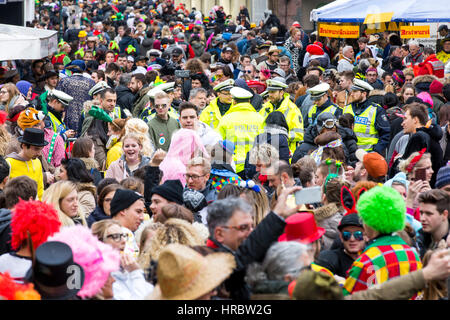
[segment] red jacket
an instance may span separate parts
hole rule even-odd
[[[426,75],[428,74],[437,76],[439,78],[444,78],[444,63],[438,59],[437,59],[435,54],[432,54],[425,59],[424,62],[420,63],[419,66],[418,74],[416,75]]]

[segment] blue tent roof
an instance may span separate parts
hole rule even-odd
[[[430,1],[422,0],[399,0],[395,1],[391,0],[338,0],[322,7],[311,11],[310,20],[320,22],[342,22],[363,23],[368,13],[372,14],[388,12],[394,12],[392,21],[399,22],[443,22],[450,21],[450,2],[447,0],[434,0]]]

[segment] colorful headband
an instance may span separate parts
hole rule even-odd
[[[426,150],[426,148],[424,148],[418,152],[420,153],[412,159],[410,163],[406,168],[406,170],[410,173],[411,173],[414,167],[421,159]]]
[[[332,141],[325,145],[326,146],[321,146],[310,154],[310,158],[311,157],[315,160],[316,164],[319,164],[322,160],[323,150],[326,148],[335,148],[339,147],[343,145],[342,140],[343,139],[338,139],[333,141]],[[328,159],[326,160],[331,160],[329,159]]]

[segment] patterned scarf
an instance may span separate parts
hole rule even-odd
[[[327,144],[323,146],[321,146],[310,154],[310,155],[315,161],[318,165],[321,162],[322,158],[323,150],[326,148],[335,148],[343,145],[342,139],[339,139],[332,141]]]

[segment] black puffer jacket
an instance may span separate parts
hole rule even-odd
[[[258,225],[235,252],[224,246],[216,240],[210,237],[206,245],[218,252],[224,252],[233,254],[236,262],[236,267],[228,279],[224,281],[226,290],[230,293],[231,300],[250,300],[250,289],[248,285],[245,281],[246,272],[249,265],[254,262],[262,263],[267,251],[273,243],[277,241],[279,236],[283,234],[286,222],[274,213],[270,212]]]
[[[357,160],[355,153],[357,149],[357,138],[353,130],[345,127],[338,126],[338,132],[342,139],[344,146],[344,150],[346,161],[348,165],[353,166],[356,164]],[[310,151],[314,150],[319,147],[314,143],[314,140],[319,134],[316,126],[309,126],[305,131],[303,143],[295,150],[291,163],[294,163],[306,155],[308,155]]]
[[[12,251],[11,246],[11,226],[10,228],[11,220],[11,210],[3,208],[4,209],[0,209],[0,255],[7,253]]]
[[[129,110],[131,113],[133,110],[133,106],[136,99],[136,95],[132,93],[130,89],[122,85],[118,85],[116,89],[117,97],[117,105],[121,107],[121,108],[125,108]]]

